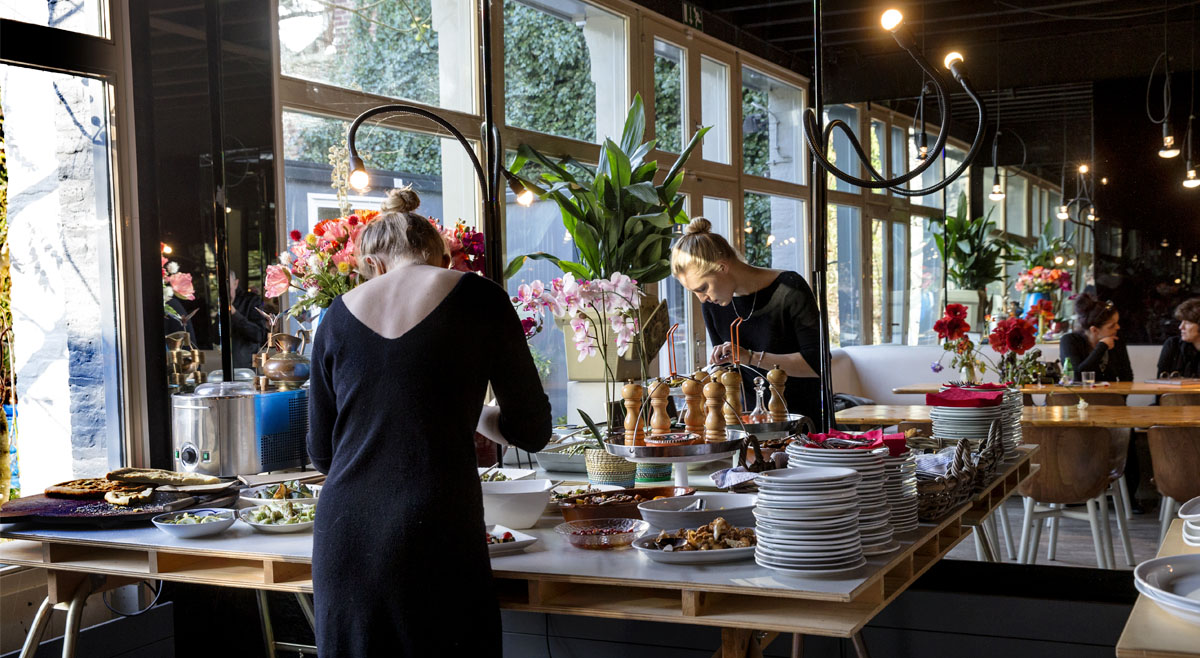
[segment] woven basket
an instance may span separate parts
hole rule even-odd
[[[953,446],[968,443],[968,461],[972,461],[971,452],[977,453],[973,460],[975,475],[973,493],[981,492],[993,479],[1004,459],[1003,431],[999,420],[992,422],[987,439],[977,446],[969,445],[970,441],[962,442],[957,439],[950,439],[923,436],[919,431],[911,431],[906,441],[910,449],[925,452],[936,452],[948,446]]]
[[[585,460],[589,482],[593,484],[609,484],[629,488],[634,487],[637,470],[637,464],[620,457],[612,455],[602,448],[585,450]]]
[[[974,493],[977,473],[975,465],[971,463],[969,448],[966,442],[959,442],[953,460],[944,476],[930,476],[917,472],[918,506],[918,516],[923,521],[931,522],[940,520],[945,515],[968,501]]]
[[[637,482],[659,482],[672,480],[673,474],[673,465],[669,463],[664,464],[642,463],[636,463],[636,476],[635,478]]]

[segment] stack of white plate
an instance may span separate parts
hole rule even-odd
[[[1200,554],[1190,554],[1157,558],[1139,564],[1134,571],[1135,586],[1142,593],[1167,612],[1186,622],[1200,626]]]
[[[1011,456],[1017,446],[1023,444],[1023,440],[1021,420],[1023,409],[1023,395],[1019,389],[1010,388],[1006,390],[1003,399],[1003,406],[1005,410],[1002,425],[1005,441],[1005,458]]]
[[[895,533],[910,532],[919,526],[918,513],[918,499],[916,475],[916,464],[911,451],[899,457],[887,457],[883,459],[886,479],[884,487],[890,511],[890,521]]]
[[[935,406],[930,411],[933,436],[954,443],[960,440],[968,440],[972,451],[977,451],[987,438],[993,421],[1000,421],[1002,425],[1002,437],[1005,457],[1015,453],[1016,445],[1014,436],[1005,424],[1006,415],[1011,413],[1004,405],[990,407],[953,407]]]
[[[865,565],[865,560],[859,531],[857,486],[862,477],[853,469],[825,467],[796,467],[762,472],[757,478],[758,498],[755,510],[757,542],[754,558],[759,565],[787,574],[802,576],[829,574],[853,570]]]
[[[1200,497],[1196,497],[1182,504],[1178,512],[1178,517],[1184,521],[1184,526],[1182,530],[1182,537],[1185,544],[1195,547],[1200,547]]]
[[[894,540],[887,495],[884,489],[885,477],[882,456],[888,453],[886,447],[873,450],[821,448],[805,447],[794,441],[787,449],[790,464],[819,467],[837,466],[853,469],[863,476],[857,487],[859,511],[859,524],[864,555],[874,555],[890,552],[899,548],[899,543]]]

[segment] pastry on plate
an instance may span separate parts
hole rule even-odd
[[[104,500],[112,505],[123,506],[128,506],[146,503],[153,497],[154,486],[130,490],[115,490],[107,492],[104,496]]]
[[[220,479],[212,476],[159,469],[127,468],[120,468],[110,472],[106,475],[106,479],[121,482],[160,485],[174,485],[178,486],[216,484],[220,483]]]
[[[121,483],[103,478],[82,478],[68,481],[46,487],[44,493],[47,497],[78,499],[102,499],[106,493],[115,489],[128,486]]]

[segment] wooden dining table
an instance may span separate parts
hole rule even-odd
[[[1170,393],[1200,393],[1200,386],[1187,385],[1154,384],[1143,381],[1121,382],[1099,383],[1090,389],[1079,385],[1068,386],[1056,385],[1022,385],[1019,390],[1024,394],[1037,395],[1053,393],[1088,394],[1154,395]],[[943,384],[914,384],[891,389],[894,394],[927,394],[940,392]]]
[[[1175,427],[1200,427],[1200,406],[1113,406],[1091,405],[1085,408],[1071,405],[1049,407],[1027,406],[1022,409],[1022,425],[1037,427],[1098,427],[1113,428],[1162,426]],[[931,422],[930,412],[933,407],[926,405],[863,405],[842,410],[835,415],[838,424],[865,426],[886,426],[906,422]]]

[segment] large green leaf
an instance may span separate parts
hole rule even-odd
[[[631,176],[631,164],[627,154],[622,151],[619,146],[610,139],[607,139],[604,146],[609,167],[610,175],[617,187],[623,187],[629,185]]]
[[[666,211],[662,211],[657,213],[647,214],[635,216],[636,219],[643,220],[660,229],[668,229],[672,226],[672,222]]]
[[[645,129],[645,114],[643,100],[637,92],[630,106],[625,122],[620,143],[620,149],[627,153],[632,153],[642,141]]]
[[[702,139],[705,134],[711,129],[711,126],[706,126],[698,130],[680,154],[675,162],[668,171],[665,180],[669,180],[673,179],[675,175],[681,171],[684,165],[690,157],[692,152]]]
[[[654,205],[659,203],[659,197],[653,183],[644,181],[645,182],[634,183],[627,186],[623,189],[626,193],[647,204]]]

